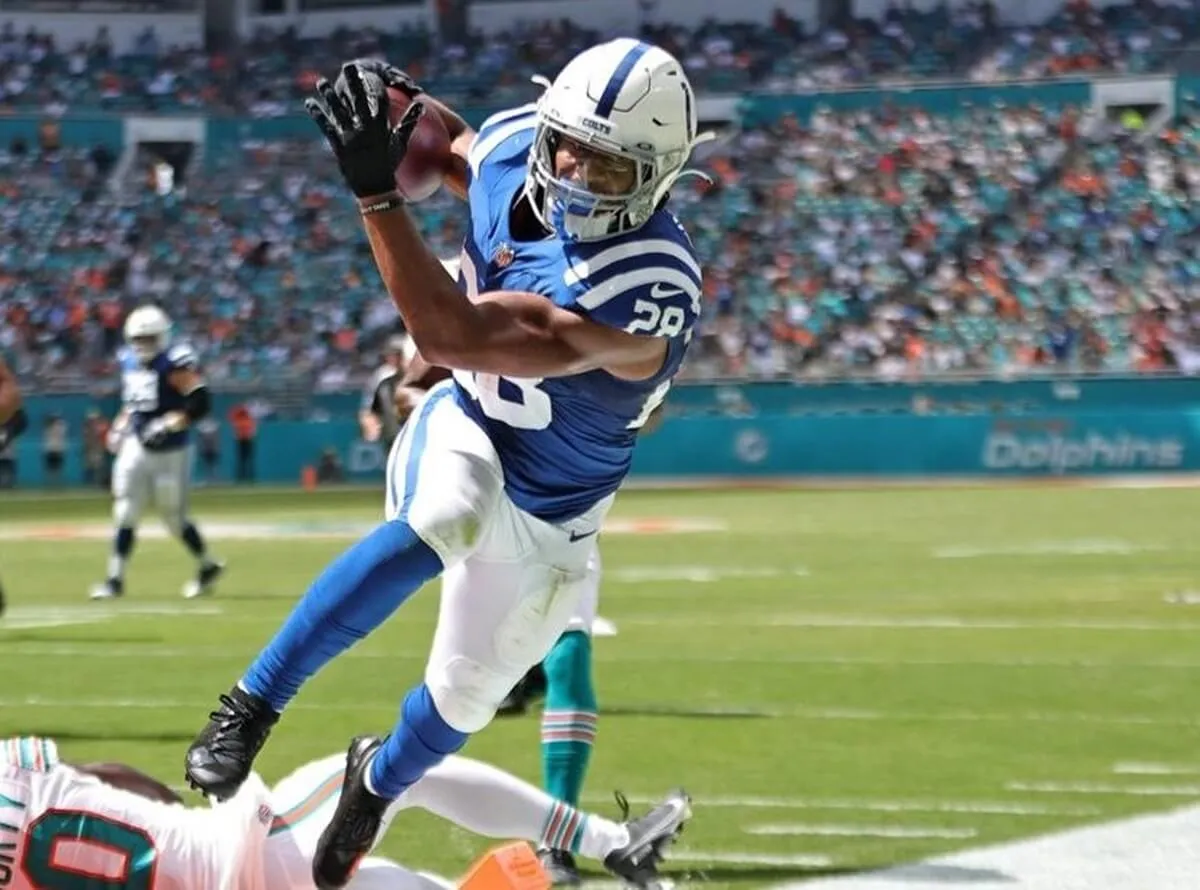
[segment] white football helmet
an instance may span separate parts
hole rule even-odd
[[[546,89],[537,103],[537,122],[526,181],[526,193],[541,223],[567,241],[592,241],[634,230],[647,222],[683,171],[693,147],[704,139],[697,139],[697,111],[694,93],[679,61],[662,49],[632,38],[620,38],[594,47],[575,56],[552,83],[535,77]],[[573,181],[555,176],[556,143],[562,135],[591,149],[635,161],[637,174],[632,188],[622,195],[597,195]]]
[[[166,348],[171,324],[169,317],[158,306],[146,305],[134,309],[128,316],[124,325],[124,338],[126,343],[140,362],[147,364]]]

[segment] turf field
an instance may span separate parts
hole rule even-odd
[[[610,788],[643,801],[678,783],[695,797],[695,819],[679,843],[675,872],[726,886],[755,887],[869,868],[1200,799],[1200,489],[1014,489],[631,493],[621,496],[603,546],[607,573],[601,610],[618,632],[595,643],[602,713],[587,802],[611,815]],[[182,779],[182,754],[210,710],[320,568],[380,511],[376,492],[285,493],[213,490],[196,493],[195,514],[230,567],[216,598],[187,604],[177,595],[192,566],[179,544],[159,538],[157,519],[148,520],[130,570],[125,601],[113,607],[88,603],[87,590],[102,574],[108,547],[106,499],[0,493],[0,561],[11,610],[0,626],[0,732],[55,735],[69,759],[124,759],[171,782]],[[308,759],[341,749],[353,733],[389,728],[402,692],[420,676],[435,612],[436,591],[427,589],[386,626],[306,686],[258,764],[269,781]],[[411,865],[454,875],[485,842],[416,814],[398,821],[384,850]],[[465,750],[536,781],[539,771],[537,718],[496,721]]]

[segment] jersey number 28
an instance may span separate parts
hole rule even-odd
[[[152,838],[142,830],[92,813],[69,810],[49,810],[28,826],[26,844],[22,858],[22,866],[36,890],[153,890],[156,854]]]

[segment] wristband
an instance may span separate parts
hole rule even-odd
[[[364,204],[360,203],[359,208],[362,216],[385,212],[406,206],[407,202],[399,193],[392,193],[374,200],[368,204]]]

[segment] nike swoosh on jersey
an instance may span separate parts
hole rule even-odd
[[[661,283],[655,283],[651,289],[651,297],[655,299],[662,299],[672,297],[678,295],[683,294],[683,289],[667,287]]]
[[[597,534],[598,529],[594,529],[589,531],[581,533],[573,530],[570,532],[569,539],[572,543],[582,540]]]

